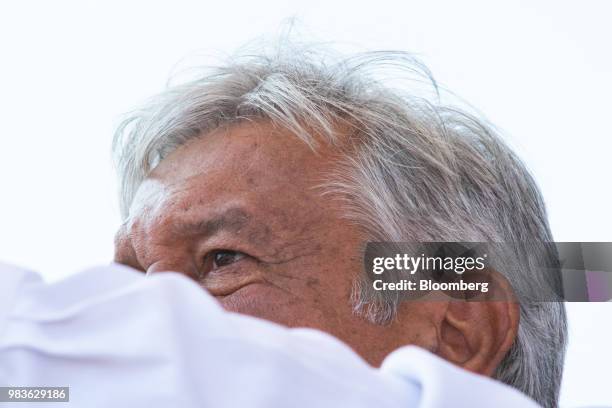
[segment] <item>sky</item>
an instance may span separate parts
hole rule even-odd
[[[440,84],[462,98],[499,127],[533,173],[542,190],[547,205],[551,227],[556,241],[612,241],[610,134],[608,123],[612,78],[612,54],[610,50],[612,3],[607,1],[439,1],[260,1],[256,2],[150,1],[37,1],[1,2],[0,7],[0,137],[1,145],[0,260],[35,269],[52,282],[89,266],[106,263],[112,258],[114,232],[120,223],[110,151],[111,136],[122,115],[162,89],[173,72],[210,54],[229,53],[249,40],[277,33],[287,19],[294,18],[305,38],[332,43],[341,51],[397,49],[413,52],[426,63]],[[612,341],[612,304],[568,304],[571,336],[562,395],[562,407],[612,404],[612,395],[607,388],[612,355],[607,349]]]

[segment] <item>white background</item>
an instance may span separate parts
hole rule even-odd
[[[227,1],[118,2],[106,1],[3,2],[0,7],[0,260],[40,270],[48,280],[56,280],[89,265],[109,262],[112,255],[112,238],[119,221],[110,156],[110,139],[121,114],[161,89],[178,61],[197,52],[231,51],[251,38],[276,32],[285,18],[298,17],[300,26],[316,38],[362,49],[401,49],[415,52],[427,63],[440,83],[474,105],[505,132],[533,172],[545,196],[555,238],[560,241],[612,241],[611,199],[610,120],[612,82],[611,31],[612,2],[602,1],[405,1],[260,1],[238,3]],[[612,390],[609,377],[612,364],[612,303],[604,304],[568,304],[571,335],[562,396],[562,406],[612,405]]]

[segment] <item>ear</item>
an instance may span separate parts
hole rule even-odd
[[[511,347],[516,337],[519,323],[519,308],[510,285],[499,273],[487,271],[486,276],[489,285],[486,297],[480,296],[470,299],[454,299],[449,301],[438,327],[438,335],[437,354],[449,361],[466,369],[481,374],[491,376]]]

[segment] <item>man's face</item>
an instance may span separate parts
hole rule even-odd
[[[130,212],[130,222],[118,236],[116,259],[151,274],[167,271],[180,272],[192,278],[219,300],[225,309],[270,320],[284,325],[317,328],[330,333],[345,341],[370,362],[377,365],[386,354],[406,341],[390,334],[390,328],[372,324],[354,315],[349,298],[353,284],[362,269],[362,247],[366,238],[359,228],[343,217],[341,203],[330,196],[324,196],[318,186],[324,182],[338,157],[328,148],[322,147],[316,153],[294,136],[265,123],[239,125],[203,136],[181,147],[164,160],[144,182],[138,191]]]

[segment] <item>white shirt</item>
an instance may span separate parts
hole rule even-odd
[[[54,284],[46,284],[35,273],[0,264],[0,386],[70,386],[70,403],[54,403],[53,406],[88,407],[186,407],[319,407],[421,407],[534,407],[538,405],[517,391],[496,381],[464,371],[421,349],[411,346],[402,347],[387,357],[380,369],[371,367],[347,346],[330,335],[311,329],[289,329],[263,320],[224,311],[214,299],[193,282],[179,274],[167,273],[147,277],[124,266],[114,265],[91,269]],[[30,403],[14,403],[16,407],[26,407]]]

